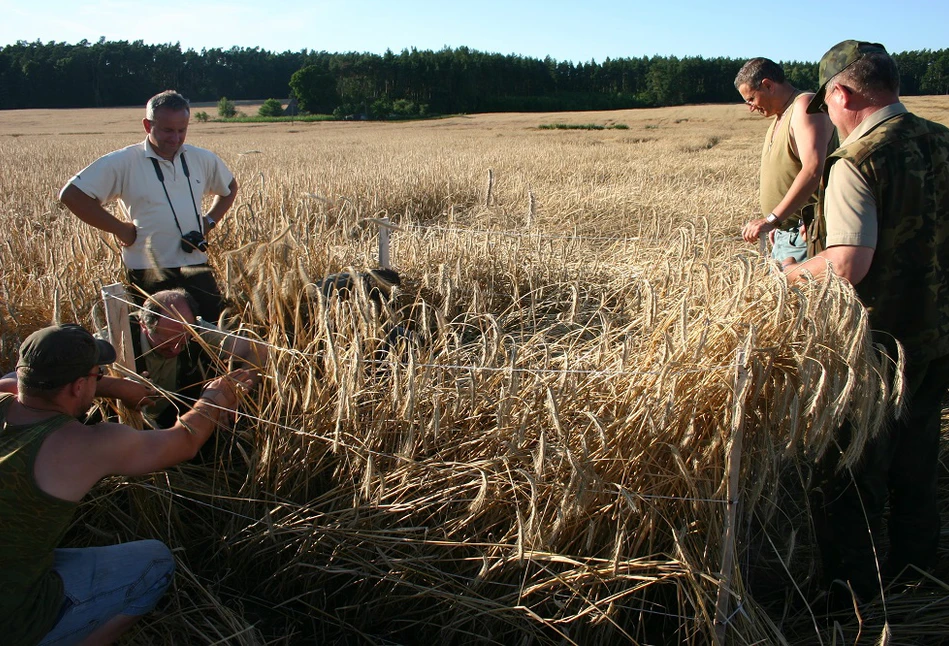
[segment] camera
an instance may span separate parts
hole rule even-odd
[[[202,252],[206,252],[208,247],[207,241],[200,231],[195,230],[181,236],[181,247],[184,252],[191,253],[196,249]]]

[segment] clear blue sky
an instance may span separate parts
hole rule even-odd
[[[182,49],[258,47],[272,51],[309,50],[376,52],[467,46],[476,50],[577,62],[613,58],[661,55],[745,58],[762,55],[778,60],[817,61],[831,45],[848,38],[882,42],[891,52],[949,47],[949,0],[867,0],[861,3],[829,0],[770,1],[580,0],[478,0],[462,2],[455,0],[157,0],[41,0],[35,4],[18,0],[0,0],[0,46],[22,40],[76,43],[82,40],[142,40],[148,44],[180,42]]]

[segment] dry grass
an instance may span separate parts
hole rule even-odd
[[[737,105],[583,114],[480,115],[414,123],[194,124],[189,141],[219,151],[243,185],[236,209],[212,236],[213,261],[234,305],[235,320],[274,346],[270,373],[233,433],[220,433],[203,461],[146,478],[111,478],[89,496],[69,537],[77,545],[156,536],[176,548],[180,567],[174,592],[128,643],[678,643],[705,644],[715,636],[716,597],[724,584],[731,611],[725,635],[730,643],[850,643],[883,630],[880,609],[828,628],[798,601],[771,600],[771,581],[786,566],[806,597],[814,575],[814,557],[801,489],[810,459],[825,450],[837,421],[849,414],[870,437],[892,392],[887,367],[869,350],[864,312],[848,285],[836,280],[792,288],[735,235],[754,210],[758,150],[766,125]],[[21,337],[54,317],[94,324],[98,287],[121,276],[114,245],[79,223],[54,201],[61,183],[96,156],[139,138],[140,110],[0,112],[1,215],[16,234],[1,246],[0,360],[9,368]],[[375,229],[366,219],[385,215],[397,222],[392,257],[406,281],[390,301],[375,303],[364,292],[328,298],[312,286],[325,274],[374,265]],[[736,566],[721,574],[727,504],[727,451],[742,428]],[[932,592],[891,596],[889,612],[914,616],[893,633],[902,640],[934,634],[942,618],[928,605],[945,585]],[[945,120],[947,100],[926,97],[907,102],[924,115]],[[629,130],[539,130],[553,123],[628,124]]]

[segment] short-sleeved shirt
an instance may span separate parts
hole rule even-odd
[[[228,196],[233,175],[219,157],[212,152],[186,144],[182,145],[172,161],[165,160],[155,153],[147,138],[144,142],[132,145],[101,157],[68,181],[65,188],[72,185],[103,204],[117,198],[120,209],[137,227],[137,237],[134,244],[122,250],[123,261],[129,269],[172,268],[207,263],[207,254],[196,250],[187,253],[182,249],[181,236],[192,231],[202,231],[202,199],[204,195]],[[157,160],[164,182],[160,181],[152,160]],[[182,162],[183,155],[188,171],[186,176]]]
[[[826,247],[841,245],[876,248],[878,231],[876,202],[872,190],[867,181],[850,160],[840,159],[831,167],[824,196],[824,209],[826,225]],[[895,103],[877,111],[862,121],[843,143],[842,147],[850,144],[864,136],[882,123],[896,116],[908,112],[902,103]]]

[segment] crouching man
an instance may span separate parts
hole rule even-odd
[[[130,315],[132,348],[135,358],[135,370],[163,390],[182,397],[173,402],[169,399],[147,400],[142,406],[144,412],[154,418],[158,427],[170,427],[200,394],[203,383],[217,372],[216,365],[235,363],[240,367],[251,369],[256,380],[268,357],[266,346],[243,337],[227,333],[202,318],[197,303],[189,293],[182,289],[162,290],[148,297],[142,309]]]
[[[32,334],[22,343],[17,369],[17,395],[0,394],[0,632],[4,644],[95,644],[112,642],[158,602],[171,581],[175,562],[168,548],[159,541],[145,540],[104,547],[57,549],[84,494],[108,475],[140,475],[166,468],[193,457],[238,401],[238,392],[248,389],[254,381],[249,370],[238,370],[209,382],[192,408],[167,429],[140,431],[114,422],[86,426],[77,420],[91,407],[104,366],[115,361],[115,349],[77,325],[50,326]]]

